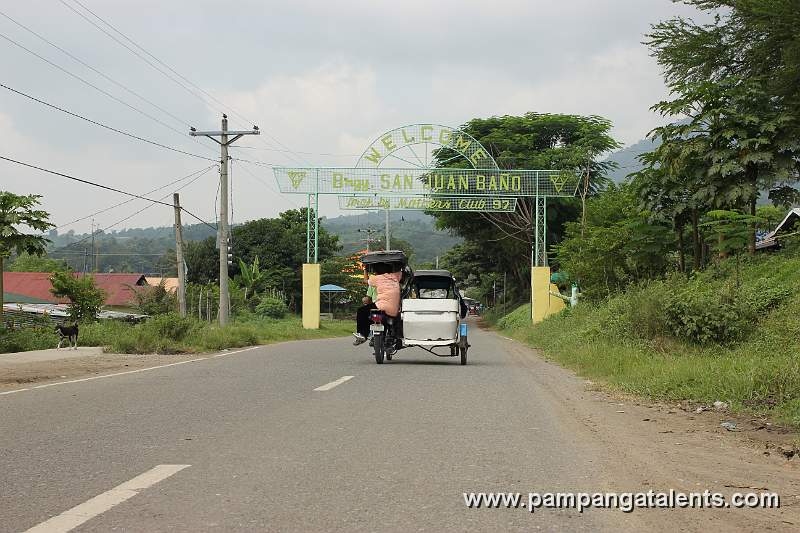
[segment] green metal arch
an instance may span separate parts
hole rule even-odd
[[[453,150],[469,161],[474,169],[499,169],[495,160],[477,139],[462,130],[439,124],[423,123],[402,126],[386,132],[375,138],[360,156],[356,164],[356,168],[375,168],[380,166],[382,162],[399,150],[408,147],[427,143],[436,145]],[[430,137],[425,139],[425,131],[431,131]],[[443,131],[449,132],[445,141],[442,134]]]

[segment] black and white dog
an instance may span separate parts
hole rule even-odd
[[[69,346],[67,347],[73,347],[76,351],[77,347],[77,343],[78,335],[79,331],[77,323],[71,326],[61,325],[56,325],[55,331],[59,334],[60,338],[57,349],[60,349],[62,344],[65,339],[68,340]]]

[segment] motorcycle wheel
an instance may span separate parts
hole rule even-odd
[[[375,334],[373,335],[374,347],[374,351],[375,359],[377,364],[383,364],[385,351],[384,346],[384,335]]]
[[[461,346],[460,349],[460,364],[462,365],[466,365],[467,363],[467,353],[468,347],[466,346]]]

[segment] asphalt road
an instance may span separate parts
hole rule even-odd
[[[476,491],[594,491],[643,489],[626,472],[626,458],[604,443],[569,408],[569,391],[554,395],[551,379],[525,361],[536,356],[516,344],[472,326],[470,364],[462,368],[456,358],[436,358],[418,350],[403,350],[394,362],[377,366],[367,346],[353,347],[348,339],[295,342],[263,347],[228,356],[96,380],[71,383],[0,396],[0,531],[23,531],[60,515],[40,532],[86,513],[76,531],[513,531],[604,531],[666,529],[660,515],[612,510],[552,510],[468,509],[462,493]],[[148,482],[128,481],[160,465],[181,465]],[[89,500],[86,505],[66,515],[62,513]]]

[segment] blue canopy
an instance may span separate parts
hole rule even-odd
[[[320,288],[320,292],[344,292],[348,291],[346,289],[339,286],[330,284],[325,284],[327,285],[322,285]]]

